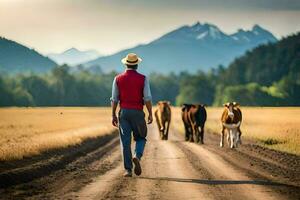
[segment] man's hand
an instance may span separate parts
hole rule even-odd
[[[116,127],[118,127],[118,119],[116,115],[113,115],[112,118],[112,125]]]
[[[112,113],[112,125],[116,127],[118,127],[118,119],[116,113],[116,111],[118,103],[113,101],[111,101]]]
[[[146,123],[150,124],[154,121],[153,120],[152,114],[148,116],[148,122]]]

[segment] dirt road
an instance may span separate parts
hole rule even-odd
[[[21,184],[13,184],[0,190],[1,198],[8,199],[223,199],[265,199],[300,199],[299,171],[300,161],[299,157],[262,148],[247,142],[240,148],[236,150],[218,147],[218,137],[211,134],[206,134],[205,145],[184,142],[182,135],[171,129],[169,141],[161,141],[158,137],[157,128],[152,124],[149,128],[148,139],[144,157],[142,161],[143,172],[140,177],[122,178],[123,168],[120,153],[119,141],[116,136],[100,146],[78,156],[73,160],[65,164],[64,168],[54,171],[46,176],[42,176]]]

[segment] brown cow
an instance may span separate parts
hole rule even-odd
[[[204,126],[206,121],[207,115],[204,105],[200,104],[192,105],[194,104],[183,104],[182,109],[182,119],[184,124],[185,130],[185,140],[188,141],[192,142],[196,141],[197,143],[199,142],[203,144],[204,142]]]
[[[155,116],[159,131],[160,135],[160,138],[163,140],[168,140],[168,134],[170,125],[171,117],[171,113],[170,102],[168,101],[159,101],[157,104],[157,108],[155,111]]]
[[[239,107],[239,104],[235,102],[230,102],[222,105],[225,107],[221,118],[222,125],[221,138],[220,147],[224,147],[224,136],[226,128],[227,130],[227,139],[228,145],[232,148],[233,148],[237,147],[238,143],[241,144],[241,137],[242,131],[241,133],[240,127],[242,120],[242,113]]]

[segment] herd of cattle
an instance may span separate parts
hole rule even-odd
[[[182,120],[184,124],[185,134],[185,141],[195,142],[203,144],[204,142],[204,128],[207,117],[207,113],[204,104],[182,104]],[[227,139],[228,145],[232,148],[238,147],[238,145],[242,143],[241,140],[241,133],[240,127],[242,120],[242,113],[239,107],[239,104],[235,102],[230,102],[223,105],[224,109],[221,118],[222,127],[221,136],[220,146],[223,147],[224,145],[224,137],[227,133]],[[155,116],[161,139],[164,140],[168,140],[168,136],[171,119],[171,111],[170,102],[166,101],[159,101],[157,104],[157,108],[155,111]]]

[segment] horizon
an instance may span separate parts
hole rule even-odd
[[[16,0],[12,1],[4,0],[0,0],[0,10],[1,36],[19,43],[34,49],[44,55],[52,53],[60,53],[71,48],[75,48],[82,51],[91,50],[96,50],[101,54],[108,55],[142,44],[146,44],[158,38],[167,33],[185,25],[192,25],[198,22],[216,25],[220,30],[227,34],[232,34],[240,29],[249,30],[256,24],[271,32],[278,39],[300,32],[300,23],[296,20],[300,18],[300,2],[293,0],[288,0],[288,3],[283,3],[278,0],[267,0],[263,2],[256,0],[250,2],[234,0],[229,1],[221,0],[217,1],[199,0],[182,1],[178,0],[160,2],[155,0],[151,2],[144,1],[130,0],[125,1],[117,0],[112,1],[102,0],[73,1],[67,0],[44,0],[43,2],[36,0]],[[18,20],[22,17],[23,20]]]

